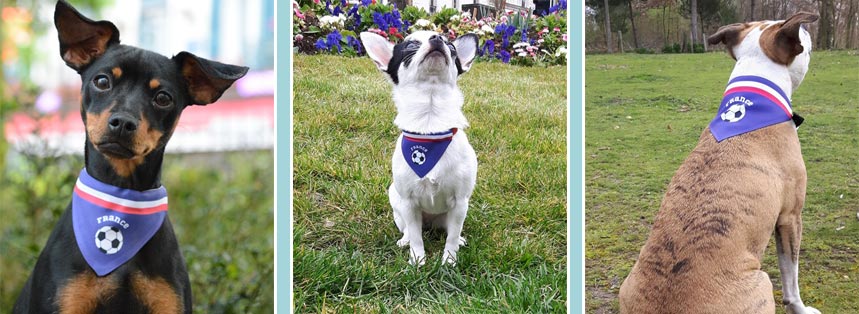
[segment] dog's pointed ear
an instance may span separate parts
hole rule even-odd
[[[732,58],[736,59],[733,53],[733,48],[742,41],[741,34],[748,26],[746,23],[736,23],[734,24],[726,25],[719,28],[716,33],[708,37],[707,41],[709,45],[717,45],[721,43],[725,45],[729,54]]]
[[[772,28],[775,32],[774,36],[768,28],[761,37],[761,45],[764,49],[764,51],[773,61],[786,65],[791,63],[795,56],[803,52],[804,48],[802,45],[800,37],[800,31],[802,24],[815,22],[819,16],[815,14],[804,12],[800,12],[795,14],[783,22],[778,29]]]
[[[106,51],[108,47],[119,43],[119,32],[115,25],[108,21],[94,21],[82,15],[78,11],[65,1],[58,1],[55,8],[54,21],[58,34],[60,46],[60,53],[62,58],[68,66],[80,72]]]
[[[225,64],[218,62],[198,57],[188,52],[183,51],[172,58],[174,60],[186,81],[188,94],[192,97],[193,104],[202,105],[213,103],[221,97],[224,91],[230,87],[234,82],[244,76],[248,72],[248,67]]]
[[[380,35],[368,32],[361,32],[360,37],[368,56],[373,60],[381,71],[386,72],[389,63],[393,55],[393,49],[394,45]]]
[[[467,72],[470,68],[476,56],[478,44],[478,35],[471,33],[458,37],[453,43],[457,51],[457,60],[459,67],[459,74]]]

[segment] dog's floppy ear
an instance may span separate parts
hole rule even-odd
[[[237,80],[245,75],[249,69],[248,67],[225,64],[218,62],[198,57],[188,52],[183,51],[173,57],[182,74],[186,81],[188,94],[192,97],[193,104],[204,105],[215,102],[223,93],[228,88]]]
[[[393,55],[393,44],[383,37],[377,34],[368,32],[362,32],[360,35],[361,40],[368,55],[376,64],[380,71],[386,72],[390,61]]]
[[[55,8],[54,22],[58,33],[61,56],[68,66],[80,72],[106,51],[108,47],[119,43],[119,32],[115,25],[107,21],[94,21],[82,15],[78,11],[65,1],[58,1]]]
[[[769,58],[778,63],[788,65],[793,61],[794,57],[802,53],[804,49],[801,43],[800,36],[800,29],[802,24],[815,22],[818,18],[818,15],[805,12],[799,12],[789,18],[776,27],[767,28],[761,36],[760,43],[764,51]]]
[[[732,58],[736,59],[733,53],[733,48],[742,41],[741,33],[749,26],[744,23],[736,23],[734,24],[726,25],[719,28],[716,33],[708,37],[707,40],[709,45],[716,45],[723,43],[726,47],[726,49]]]
[[[459,74],[467,72],[470,68],[476,56],[478,42],[478,38],[476,34],[470,33],[457,38],[453,43],[456,48],[459,68]]]

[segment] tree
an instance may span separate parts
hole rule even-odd
[[[691,2],[690,8],[691,22],[691,27],[690,31],[693,50],[694,52],[694,45],[698,42],[697,38],[698,22],[698,9],[697,0],[690,0]]]
[[[632,4],[633,0],[629,0],[625,2],[627,2],[629,12],[629,18],[631,23],[633,39],[635,48],[638,49],[639,47],[638,38],[636,30],[635,21],[634,17],[635,15]]]
[[[613,53],[612,37],[610,21],[610,15],[609,4],[608,0],[604,0],[604,18],[605,24],[606,40],[606,44],[608,53]]]

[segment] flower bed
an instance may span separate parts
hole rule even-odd
[[[385,37],[394,43],[399,42],[412,31],[429,30],[445,34],[452,40],[463,34],[474,33],[479,37],[479,61],[497,61],[520,65],[549,65],[566,64],[567,49],[566,0],[562,0],[541,16],[512,11],[502,12],[498,16],[473,19],[471,13],[445,8],[432,15],[421,8],[407,6],[400,11],[395,6],[378,3],[374,0],[365,0],[352,4],[344,0],[334,4],[329,0],[293,0],[294,21],[293,26],[293,43],[298,52],[310,54],[323,53],[357,56],[365,54],[358,33],[366,31],[373,32]]]

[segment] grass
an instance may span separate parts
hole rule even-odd
[[[588,313],[618,313],[617,295],[620,285],[632,267],[646,238],[670,178],[695,145],[701,132],[713,117],[734,61],[722,53],[707,54],[653,55],[612,55],[586,56],[586,248],[586,303]],[[849,52],[814,52],[808,75],[793,96],[793,108],[808,120],[799,130],[808,176],[807,196],[803,214],[804,228],[800,258],[800,289],[806,305],[815,307],[825,313],[859,313],[856,294],[859,289],[859,223],[856,216],[859,205],[859,136],[859,90],[856,85],[859,80],[857,51]],[[762,266],[771,278],[777,303],[781,299],[781,288],[774,245],[770,242]]]
[[[192,286],[195,313],[265,313],[273,311],[273,177],[272,172],[273,156],[272,152],[244,152],[229,154],[166,156],[162,176],[170,201],[170,217],[186,262]],[[0,169],[0,218],[0,312],[9,313],[56,221],[69,202],[74,181],[83,164],[82,157],[45,158],[20,159],[21,165],[9,164],[10,169]]]
[[[460,251],[458,265],[454,268],[439,265],[445,234],[439,231],[425,232],[428,264],[419,268],[408,265],[408,250],[397,248],[394,242],[401,236],[394,224],[386,190],[391,181],[390,162],[398,130],[392,123],[395,113],[388,83],[368,58],[294,55],[294,304],[296,313],[365,312],[461,313],[466,312],[545,312],[564,313],[566,309],[566,264],[565,125],[566,103],[563,67],[535,68],[518,67],[495,63],[478,63],[460,78],[459,86],[465,94],[465,113],[472,126],[466,131],[480,161],[478,180],[464,228],[469,244]]]

